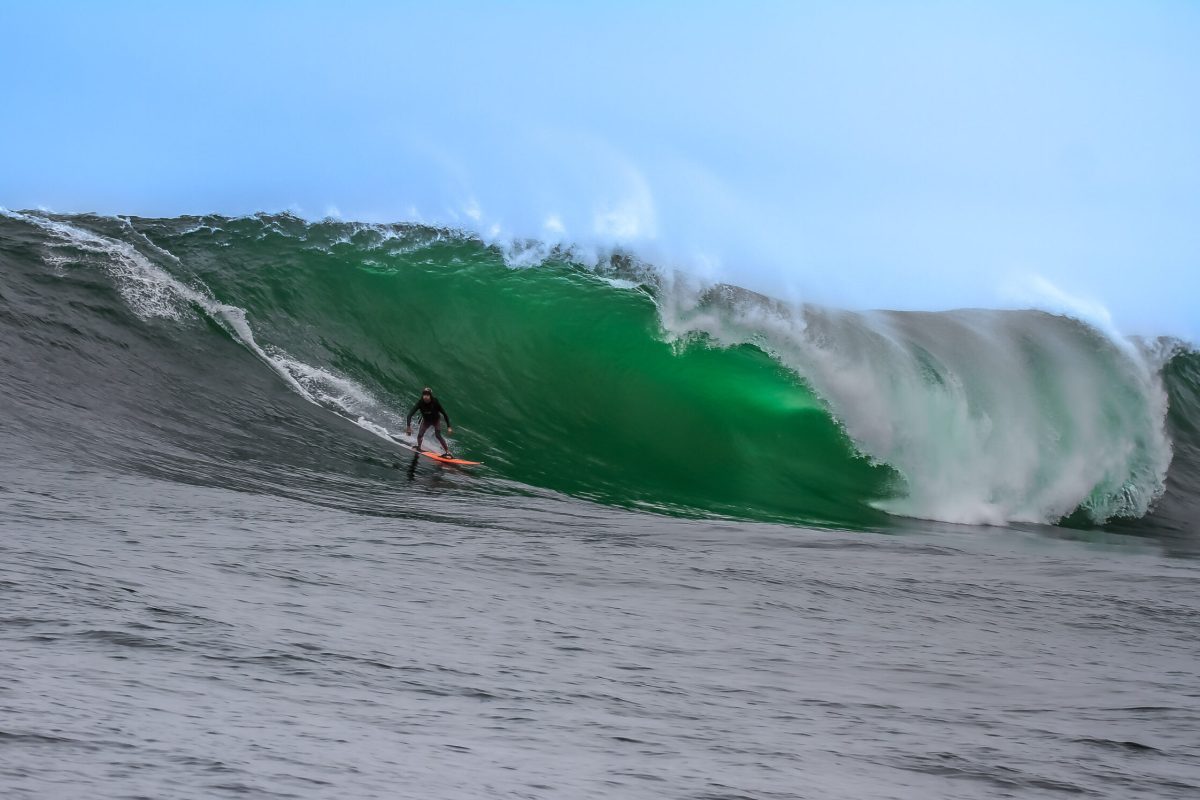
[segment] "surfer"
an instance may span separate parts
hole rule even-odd
[[[412,434],[412,418],[419,410],[422,419],[417,438],[417,450],[421,449],[423,438],[431,426],[443,450],[443,457],[447,458],[451,457],[448,445],[441,433],[439,415],[445,419],[447,427],[447,433],[452,435],[453,431],[448,415],[437,398],[433,396],[430,387],[424,387],[420,398],[410,411],[406,423],[408,436]]]

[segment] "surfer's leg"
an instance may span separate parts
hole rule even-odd
[[[422,420],[421,424],[418,431],[417,442],[417,448],[419,451],[422,447],[423,438],[430,426],[429,421]],[[439,433],[438,439],[441,438]]]
[[[436,438],[443,448],[443,453],[449,453],[449,448],[445,439],[443,438],[440,427],[440,423],[434,423],[433,427]]]

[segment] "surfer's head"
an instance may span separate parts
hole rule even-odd
[[[425,387],[422,391],[422,398],[432,398],[432,391],[430,387]]]

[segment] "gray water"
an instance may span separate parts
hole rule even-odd
[[[404,515],[366,516],[281,497],[125,475],[9,463],[0,472],[0,791],[7,798],[409,797],[414,798],[791,798],[1200,797],[1200,700],[1197,565],[1149,542],[1092,533],[1093,541],[1070,541],[1059,531],[920,526],[888,534],[665,518],[551,496],[482,496],[432,478],[403,495]]]

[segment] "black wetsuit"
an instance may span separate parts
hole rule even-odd
[[[413,416],[420,411],[422,419],[417,438],[417,445],[419,449],[424,436],[429,428],[433,427],[435,436],[446,452],[450,450],[440,431],[439,415],[445,419],[447,427],[452,427],[448,415],[436,397],[431,397],[427,404],[422,396],[411,410],[407,419],[406,425],[410,427]]]

